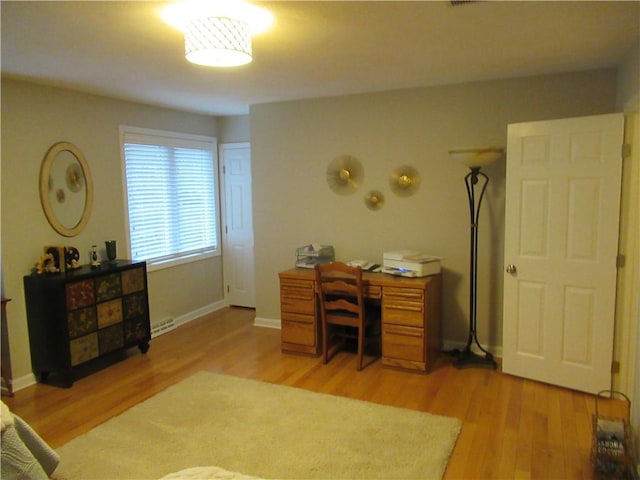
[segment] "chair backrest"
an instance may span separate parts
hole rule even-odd
[[[352,267],[341,262],[334,262],[327,264],[315,264],[316,287],[319,296],[322,318],[337,316],[357,318],[361,326],[364,319],[364,297],[362,277],[362,269],[358,267]]]

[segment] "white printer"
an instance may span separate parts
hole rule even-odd
[[[411,250],[398,250],[400,251],[385,252],[383,255],[383,265],[381,271],[389,274],[407,277],[422,277],[440,273],[441,269],[440,258],[438,257]]]

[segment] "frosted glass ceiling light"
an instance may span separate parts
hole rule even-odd
[[[237,0],[219,0],[213,1],[191,0],[170,5],[163,10],[162,15],[165,21],[176,28],[183,30],[185,38],[185,55],[188,61],[200,65],[220,67],[230,67],[243,65],[252,61],[252,35],[266,31],[273,23],[273,16],[265,10]]]
[[[185,38],[185,55],[187,60],[193,63],[206,66],[230,67],[243,65],[252,62],[252,50],[250,30],[247,23],[236,19],[220,17],[204,17],[190,20],[186,25],[184,32]]]

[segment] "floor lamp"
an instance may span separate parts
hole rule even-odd
[[[503,150],[496,148],[474,148],[472,149],[458,149],[448,151],[451,157],[467,166],[470,170],[465,177],[469,205],[470,219],[470,266],[469,329],[467,342],[463,350],[455,352],[456,358],[453,365],[457,368],[479,367],[496,369],[497,365],[491,353],[484,349],[480,344],[477,337],[477,278],[478,220],[481,204],[489,179],[487,175],[481,172],[481,168],[491,164],[503,155]],[[484,355],[473,352],[471,348],[474,342]]]

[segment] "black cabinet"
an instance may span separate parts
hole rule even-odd
[[[80,369],[93,366],[99,368],[117,353],[137,346],[143,354],[148,351],[150,338],[150,323],[148,301],[146,263],[118,260],[117,265],[104,264],[99,268],[93,269],[88,265],[65,273],[48,275],[30,275],[24,277],[24,283],[32,366],[41,381],[46,381],[51,373],[61,373],[64,386],[71,386],[75,375]]]

